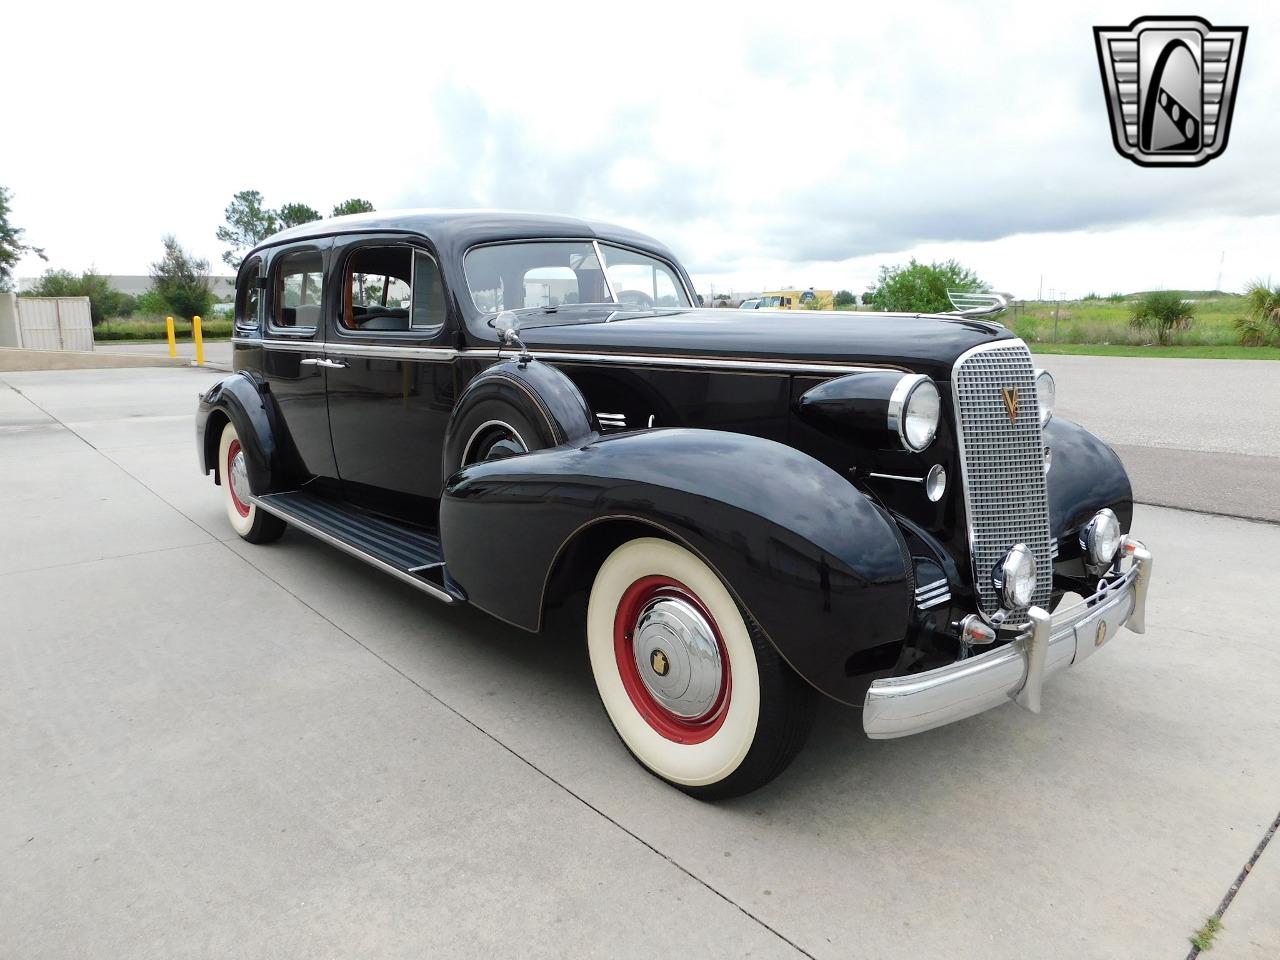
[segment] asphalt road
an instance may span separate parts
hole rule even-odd
[[[580,645],[567,637],[540,641],[471,610],[448,608],[301,534],[258,548],[233,538],[213,486],[197,474],[190,424],[195,394],[218,374],[189,368],[0,375],[0,914],[0,954],[26,958],[96,956],[771,956],[1184,958],[1189,934],[1220,905],[1280,812],[1280,648],[1269,611],[1280,526],[1141,506],[1134,524],[1157,554],[1147,635],[1122,634],[1082,666],[1053,680],[1039,718],[1011,706],[900,742],[865,740],[855,712],[826,706],[808,748],[783,778],[747,799],[699,805],[642,773],[620,747],[597,703]],[[1275,959],[1280,845],[1259,856],[1226,914],[1213,957]],[[1061,409],[1091,422],[1075,390],[1095,374],[1061,369]],[[1128,421],[1094,416],[1105,437]]]

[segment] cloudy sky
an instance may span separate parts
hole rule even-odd
[[[58,267],[144,274],[166,232],[220,267],[216,229],[233,192],[255,187],[272,206],[298,200],[324,210],[348,196],[363,196],[380,208],[490,206],[559,212],[617,221],[665,240],[685,262],[701,291],[797,286],[864,289],[881,263],[957,257],[998,288],[1026,296],[1177,287],[1235,289],[1255,276],[1280,275],[1280,8],[1271,3],[1197,3],[1193,9],[1124,4],[782,4],[754,5],[501,3],[265,4],[48,3],[12,5],[5,13],[5,129],[0,182],[13,192],[13,219]],[[1229,147],[1223,156],[1198,169],[1144,169],[1118,156],[1112,148],[1091,28],[1160,13],[1194,13],[1219,24],[1251,27]],[[29,258],[16,273],[35,276],[46,265]]]

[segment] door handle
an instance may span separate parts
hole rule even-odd
[[[325,358],[310,358],[303,358],[300,362],[301,365],[305,365],[318,366],[330,369],[341,369],[349,367],[346,362],[332,360]]]

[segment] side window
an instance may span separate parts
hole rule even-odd
[[[357,249],[347,258],[344,287],[344,300],[341,322],[343,329],[366,332],[403,332],[408,330],[411,301],[412,267],[412,251],[409,247],[370,246]]]
[[[672,269],[666,264],[652,257],[637,252],[606,244],[602,244],[609,280],[619,302],[644,307],[676,307],[689,305],[681,284]]]
[[[445,312],[444,290],[439,270],[434,260],[427,254],[407,246],[369,246],[356,249],[347,260],[341,326],[347,331],[375,333],[406,333],[411,331],[417,336],[430,336],[443,327]]]
[[[271,322],[273,327],[300,333],[314,330],[318,324],[323,296],[323,257],[319,251],[307,250],[285,254],[273,267],[273,304]]]
[[[251,262],[243,267],[240,273],[241,281],[237,291],[235,307],[235,324],[236,332],[250,334],[258,332],[261,320],[260,310],[262,297],[261,278],[262,260],[255,257]]]
[[[443,328],[446,314],[444,290],[439,268],[434,259],[422,251],[414,252],[411,324],[414,331],[429,336]]]

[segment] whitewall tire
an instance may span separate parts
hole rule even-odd
[[[250,542],[263,543],[275,540],[284,532],[285,524],[279,518],[261,511],[251,500],[251,493],[243,448],[234,426],[229,420],[224,426],[220,440],[218,466],[225,508],[229,522],[237,534]]]
[[[638,538],[622,544],[607,557],[597,573],[588,601],[587,634],[590,663],[602,704],[619,737],[636,759],[658,777],[696,796],[715,798],[749,792],[779,774],[802,746],[813,717],[813,691],[781,660],[756,625],[743,613],[718,576],[708,565],[685,547],[661,538]]]

